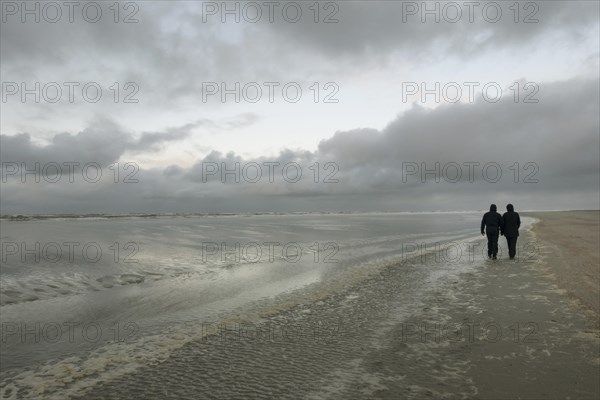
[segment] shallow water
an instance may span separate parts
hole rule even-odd
[[[382,214],[328,214],[178,217],[46,220],[32,221],[1,221],[3,258],[1,275],[2,297],[2,393],[9,398],[16,396],[20,387],[33,397],[63,398],[99,381],[111,379],[164,360],[181,346],[216,332],[221,323],[260,323],[265,317],[305,304],[315,303],[325,296],[341,292],[389,265],[398,264],[400,269],[404,260],[450,244],[449,262],[437,262],[424,268],[407,268],[403,289],[407,296],[403,306],[418,304],[420,291],[480,261],[481,249],[466,246],[478,234],[480,213],[443,213],[421,214],[386,213]],[[68,249],[74,248],[71,259],[64,250],[58,262],[56,248]],[[21,247],[15,252],[12,242],[31,251],[22,258]],[[77,252],[87,244],[89,254]],[[315,326],[306,326],[305,331],[315,333]],[[90,251],[100,248],[102,257]],[[34,255],[37,242],[41,251]],[[456,248],[463,249],[457,259]],[[394,320],[403,317],[396,311]]]

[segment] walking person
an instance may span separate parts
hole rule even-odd
[[[501,234],[504,235],[507,241],[509,252],[509,258],[514,259],[516,252],[516,245],[519,234],[518,230],[521,222],[519,214],[515,212],[512,204],[507,204],[506,208],[507,212],[503,214],[503,226],[501,230]]]
[[[481,222],[481,233],[482,235],[486,234],[488,241],[487,246],[488,254],[488,258],[497,259],[498,245],[498,238],[503,226],[503,220],[501,215],[497,211],[497,207],[495,204],[491,204],[489,212],[485,213]]]

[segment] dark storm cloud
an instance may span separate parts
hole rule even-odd
[[[311,47],[319,49],[326,55],[372,56],[385,55],[395,52],[403,52],[411,56],[418,56],[436,50],[438,58],[443,59],[449,54],[466,56],[493,49],[500,50],[508,46],[526,48],[548,34],[555,33],[577,40],[585,36],[588,28],[598,23],[598,3],[585,1],[547,1],[519,3],[518,14],[513,2],[478,1],[474,2],[455,1],[338,1],[339,9],[335,14],[338,23],[313,23],[312,14],[295,22],[266,25],[286,40],[300,41]],[[333,12],[333,8],[321,9],[321,19]],[[426,10],[435,10],[439,11],[427,14]]]
[[[339,132],[330,139],[322,141],[319,146],[319,152],[323,158],[342,160],[350,168],[372,165],[394,165],[400,161],[417,160],[424,157],[442,162],[477,160],[510,160],[533,161],[547,158],[556,172],[582,170],[593,172],[597,166],[597,152],[594,145],[598,143],[598,80],[573,79],[565,82],[541,84],[539,103],[515,103],[510,97],[493,104],[482,99],[473,104],[460,103],[444,105],[431,110],[416,106],[391,123],[380,132],[368,129],[345,132]]]
[[[3,212],[70,212],[133,212],[216,212],[338,210],[452,210],[477,209],[492,201],[512,201],[524,209],[596,207],[599,200],[600,164],[599,80],[573,79],[541,86],[538,104],[516,104],[509,97],[497,103],[449,104],[431,110],[415,107],[401,115],[382,130],[364,129],[338,132],[330,138],[322,141],[315,152],[287,149],[275,157],[245,158],[234,153],[211,152],[189,168],[174,165],[164,169],[140,170],[135,184],[84,184],[63,185],[59,191],[52,185],[33,185],[8,182],[2,192]],[[4,153],[51,158],[63,157],[66,148],[93,149],[95,136],[85,132],[109,132],[111,124],[55,139],[54,145],[39,148],[21,136],[2,143]],[[436,164],[476,162],[475,176],[469,180],[465,166],[461,181],[453,183],[444,176],[429,175],[424,181],[419,173],[406,174],[406,163],[420,166],[424,162],[430,171]],[[106,150],[106,161],[115,160],[120,149],[144,144],[150,149],[159,138],[174,137],[165,132],[142,135],[143,140],[122,139],[121,135],[114,135],[115,145]],[[236,184],[232,175],[223,180],[221,174],[223,167],[234,172],[236,162],[241,168],[252,163],[262,167],[263,179],[253,183],[242,179]],[[269,182],[265,162],[282,166],[295,162],[303,171],[303,179],[294,183],[281,179],[281,168],[276,168],[274,182]],[[482,176],[482,165],[495,162],[502,168],[503,178],[494,183]],[[340,168],[332,177],[338,182],[324,183],[324,165],[330,161]],[[319,162],[321,173],[317,183],[310,167]],[[519,162],[520,173],[516,183],[510,167]],[[217,173],[207,175],[207,166],[220,168]],[[192,124],[175,129],[170,133],[189,130]],[[534,163],[537,169],[522,169],[527,162]],[[524,181],[530,173],[537,183]]]
[[[396,2],[338,1],[337,23],[315,23],[307,2],[303,4],[304,16],[296,23],[288,23],[280,15],[285,3],[278,5],[274,23],[269,23],[266,15],[256,24],[246,22],[221,24],[219,14],[210,17],[203,23],[202,2],[181,2],[177,8],[163,2],[139,2],[138,23],[115,23],[105,3],[105,16],[96,23],[87,23],[80,17],[70,24],[65,17],[56,23],[21,23],[17,16],[10,16],[2,26],[1,38],[3,81],[53,80],[76,81],[104,79],[108,82],[136,82],[143,90],[145,103],[166,108],[174,107],[190,98],[197,100],[202,93],[202,81],[269,81],[305,79],[307,73],[333,72],[340,77],[362,66],[382,62],[393,54],[404,56],[407,61],[418,59],[441,60],[449,56],[469,57],[493,50],[531,50],[541,39],[550,35],[576,43],[589,34],[590,26],[597,25],[598,3],[588,1],[576,2],[556,1],[530,2],[539,6],[539,10],[521,9],[519,16],[520,21],[535,10],[536,23],[516,23],[508,2],[500,2],[503,15],[497,23],[488,22],[481,16],[487,2],[478,2],[474,12],[474,22],[470,22],[465,2],[456,2],[464,14],[456,24],[445,21],[420,23],[420,14],[408,16],[403,23],[403,7],[408,3],[414,3],[420,7],[423,2]],[[321,10],[321,21],[332,10]],[[445,2],[433,2],[443,9]]]
[[[380,190],[392,187],[399,191],[411,187],[411,196],[419,197],[440,193],[448,195],[454,191],[465,191],[464,195],[476,195],[491,191],[503,191],[508,193],[525,189],[530,193],[543,192],[550,196],[572,190],[589,191],[591,205],[598,199],[600,137],[598,80],[574,80],[542,85],[538,104],[514,103],[510,98],[494,104],[483,101],[472,104],[445,105],[432,110],[415,107],[391,123],[382,132],[367,130],[337,133],[330,139],[322,141],[319,147],[319,158],[339,160],[341,170],[350,173],[343,181],[360,182],[362,188]],[[459,184],[444,184],[443,167],[451,163],[461,164],[462,178]],[[502,166],[503,179],[493,184],[488,183],[482,173],[483,165],[493,162]],[[434,170],[439,161],[441,173],[433,174],[439,176],[442,184],[436,184],[431,176],[422,181],[423,161],[427,170]],[[464,164],[470,162],[481,163],[475,168],[474,183],[469,183],[468,169]],[[418,173],[402,176],[402,169],[412,162],[411,168],[418,166]],[[514,183],[514,171],[508,168],[519,162],[519,183]],[[455,168],[450,168],[446,177],[449,182],[456,178]],[[539,183],[523,182],[530,172]],[[524,170],[526,163],[534,163]]]

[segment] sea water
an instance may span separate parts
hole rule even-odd
[[[427,252],[452,249],[437,267],[422,270],[432,282],[440,278],[451,265],[463,265],[486,251],[469,245],[479,234],[480,213],[377,213],[137,216],[53,217],[0,220],[2,246],[0,280],[2,339],[2,393],[10,398],[26,385],[31,396],[51,394],[57,398],[117,375],[130,372],[141,366],[159,362],[184,343],[201,338],[221,321],[260,323],[260,313],[282,309],[338,290],[361,279],[379,268],[393,264],[402,269],[402,262]]]

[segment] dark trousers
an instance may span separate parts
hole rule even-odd
[[[513,236],[515,237],[506,237],[509,253],[509,258],[512,259],[514,258],[516,254],[516,250],[517,236]]]
[[[498,251],[498,242],[499,234],[497,233],[494,234],[486,233],[488,241],[487,246],[488,252],[488,256],[492,256],[494,257],[497,255]]]

